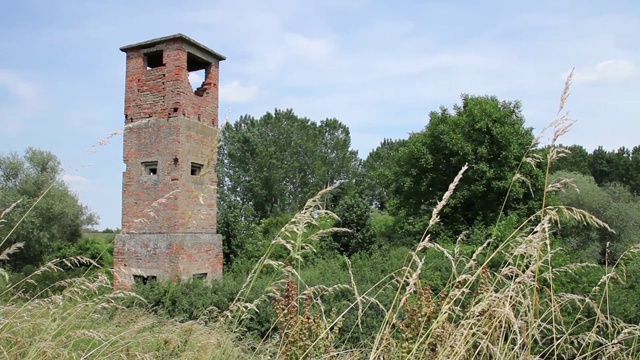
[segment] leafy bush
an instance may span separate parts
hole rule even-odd
[[[571,188],[558,194],[558,199],[561,204],[585,210],[608,224],[615,232],[611,232],[605,228],[593,228],[585,226],[581,221],[571,221],[560,229],[558,236],[561,242],[574,252],[578,261],[595,261],[601,264],[614,263],[626,249],[636,244],[640,238],[640,201],[621,185],[611,184],[600,188],[591,177],[574,173],[559,172],[554,174],[555,179],[567,178],[572,179],[577,189]]]

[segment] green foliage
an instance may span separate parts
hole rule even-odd
[[[362,173],[363,191],[367,194],[369,203],[379,210],[386,211],[389,207],[394,199],[391,189],[395,181],[398,154],[406,142],[406,140],[400,140],[384,139],[379,146],[370,153],[362,165]]]
[[[614,183],[618,183],[628,187],[632,194],[636,195],[640,195],[640,146],[636,146],[631,150],[625,147],[622,147],[615,151],[606,151],[601,145],[591,153],[589,160],[590,173],[596,182],[600,186]]]
[[[208,314],[212,314],[215,309],[227,309],[235,294],[239,289],[239,284],[231,279],[225,278],[225,282],[215,281],[209,287],[205,282],[194,280],[184,283],[178,284],[171,282],[150,282],[145,285],[136,285],[136,292],[146,299],[148,307],[155,310],[161,315],[182,320],[195,320]]]
[[[461,105],[455,105],[452,112],[443,107],[440,111],[431,113],[429,123],[423,131],[411,134],[400,150],[398,158],[398,165],[394,170],[394,193],[398,198],[398,208],[410,217],[416,219],[422,218],[420,229],[424,227],[425,219],[461,168],[468,163],[469,169],[441,215],[448,233],[455,234],[477,225],[494,225],[502,209],[506,215],[514,211],[529,211],[536,208],[536,201],[541,195],[541,172],[525,163],[519,167],[534,139],[531,129],[525,127],[520,103],[501,101],[494,97],[463,95]],[[530,182],[516,181],[511,185],[518,168],[521,175]],[[509,198],[504,209],[502,207],[508,192]]]
[[[113,267],[113,241],[114,237],[107,238],[91,236],[86,236],[74,243],[65,243],[57,252],[47,256],[47,260],[62,259],[80,256],[85,257],[94,261],[101,267],[105,269],[109,269]]]
[[[157,314],[164,317],[177,319],[181,321],[198,320],[215,320],[221,313],[229,308],[240,289],[248,271],[247,268],[253,265],[242,261],[237,261],[234,266],[226,271],[222,280],[213,281],[209,287],[202,281],[193,280],[185,283],[160,282],[151,282],[145,285],[137,285],[134,291],[146,300],[146,304],[137,303],[148,309],[152,310]],[[275,319],[273,310],[268,303],[259,303],[255,314],[245,328],[246,334],[250,334],[260,338],[268,334]],[[256,297],[272,283],[273,279],[267,272],[264,276],[260,277],[250,295]]]
[[[640,287],[638,284],[637,274],[640,274],[640,258],[637,256],[630,256],[620,263],[619,268],[618,275],[611,283],[611,287],[607,293],[610,304],[611,313],[615,316],[629,323],[636,324],[640,324],[640,304],[637,300],[640,296]]]
[[[75,194],[71,192],[61,178],[62,171],[60,162],[52,153],[34,148],[27,148],[22,157],[16,153],[0,156],[0,209],[8,209],[13,204],[17,204],[5,215],[6,225],[0,229],[1,238],[9,237],[0,245],[3,250],[19,241],[25,244],[23,250],[13,255],[8,262],[12,269],[18,271],[28,265],[40,266],[46,256],[59,249],[66,243],[77,241],[82,235],[82,228],[96,223],[97,217],[80,204]],[[9,235],[14,226],[18,227]],[[23,215],[28,215],[21,221]],[[30,209],[37,201],[37,205]]]
[[[44,271],[32,265],[28,265],[22,268],[21,272],[15,272],[10,275],[12,283],[23,282],[19,289],[23,294],[34,297],[45,297],[54,294],[58,294],[66,289],[67,282],[79,278],[91,279],[102,276],[112,280],[113,256],[113,235],[110,240],[99,237],[86,236],[74,243],[65,243],[56,251],[45,256],[46,263],[43,267],[50,271]]]
[[[272,113],[268,113],[258,119],[248,116],[243,116],[233,124],[227,123],[221,130],[221,144],[218,154],[218,189],[219,231],[224,236],[225,260],[229,264],[256,241],[255,228],[251,225],[263,219],[296,213],[313,194],[333,183],[353,179],[359,167],[358,153],[350,149],[351,143],[349,129],[336,119],[327,119],[317,123],[298,116],[291,110],[276,110]]]
[[[370,228],[372,233],[372,237],[380,244],[391,244],[394,237],[395,218],[387,213],[386,211],[372,210],[370,217]]]
[[[334,226],[341,228],[348,229],[348,232],[342,231],[331,234],[331,244],[328,244],[322,248],[335,250],[344,255],[350,256],[358,252],[370,250],[375,241],[371,233],[370,224],[370,216],[372,208],[369,203],[364,192],[360,190],[357,182],[344,182],[327,197],[326,207],[334,213],[338,218]]]
[[[246,255],[250,246],[259,241],[256,233],[255,224],[257,219],[253,214],[251,207],[233,198],[225,191],[222,188],[218,193],[218,213],[217,224],[218,232],[223,236],[223,247],[224,263],[229,266],[242,254]]]
[[[582,145],[572,145],[565,147],[568,152],[565,156],[558,158],[552,165],[552,172],[556,172],[561,171],[577,173],[585,175],[591,175],[590,162],[590,154]]]
[[[251,264],[240,259],[226,271],[222,280],[213,282],[209,287],[198,281],[177,284],[165,282],[153,282],[136,288],[136,293],[142,296],[147,302],[147,307],[154,310],[160,315],[185,321],[211,317],[229,308],[241,286]],[[352,271],[356,285],[361,293],[368,292],[383,304],[389,304],[393,299],[394,294],[391,288],[378,284],[379,280],[404,265],[410,253],[407,248],[396,247],[376,250],[369,253],[358,253],[351,257]],[[310,260],[300,268],[300,276],[308,287],[321,286],[329,287],[350,282],[349,271],[344,258],[340,256],[327,254]],[[357,312],[349,311],[345,317],[336,342],[353,346],[368,342],[377,330],[377,326],[384,317],[384,312],[376,304],[368,304],[366,312],[359,316]],[[447,281],[450,271],[450,264],[442,254],[431,250],[427,255],[422,281],[429,284],[435,289],[442,289]],[[259,302],[257,310],[247,324],[246,331],[260,338],[268,337],[274,330],[273,326],[277,323],[276,313],[269,302]],[[345,310],[353,300],[353,292],[345,289],[323,296],[322,304],[327,314],[332,311],[340,313]],[[274,282],[274,272],[267,271],[259,277],[250,297],[255,299]]]
[[[218,155],[220,191],[229,193],[229,198],[250,206],[260,220],[278,214],[295,212],[303,206],[307,199],[320,190],[336,181],[352,178],[358,162],[357,153],[350,149],[350,133],[345,125],[334,119],[327,119],[317,124],[308,119],[299,117],[290,110],[277,110],[273,113],[268,113],[258,119],[248,116],[243,116],[233,124],[227,123],[222,129],[220,149]]]
[[[557,195],[561,204],[585,210],[606,223],[616,232],[614,233],[603,228],[595,229],[575,221],[571,222],[559,230],[558,236],[564,245],[575,252],[575,256],[582,261],[595,261],[602,264],[615,262],[623,251],[636,244],[640,238],[640,200],[631,194],[628,189],[618,184],[613,184],[603,187],[599,187],[592,177],[573,173],[559,172],[554,174],[555,178],[572,178],[574,183],[579,190],[569,189]]]

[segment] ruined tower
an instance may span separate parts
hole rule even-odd
[[[124,161],[126,169],[123,175],[122,206],[122,233],[117,236],[114,245],[114,286],[118,289],[127,289],[137,281],[163,280],[182,281],[194,278],[209,280],[222,276],[222,249],[221,236],[216,233],[216,205],[217,179],[215,171],[218,127],[218,96],[219,64],[225,57],[184,35],[178,34],[121,47],[126,54],[126,75],[124,143]],[[189,73],[204,70],[204,81],[195,91],[189,82]]]

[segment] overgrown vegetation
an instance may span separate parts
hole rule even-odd
[[[637,232],[640,210],[636,181],[640,178],[637,149],[608,152],[600,148],[590,154],[580,146],[564,147],[558,142],[574,123],[564,110],[572,77],[568,77],[556,119],[536,137],[524,124],[519,102],[501,101],[494,97],[463,95],[461,105],[431,113],[429,125],[405,139],[386,140],[362,162],[350,148],[349,129],[334,118],[318,124],[295,115],[291,110],[269,113],[259,119],[247,117],[223,127],[218,161],[220,182],[220,230],[225,237],[225,277],[209,286],[197,281],[180,284],[156,282],[136,287],[136,294],[111,291],[108,268],[112,265],[110,238],[91,236],[55,243],[51,251],[21,268],[14,267],[2,284],[0,315],[0,349],[7,358],[215,358],[482,359],[634,359],[640,356],[638,345],[640,314],[637,272],[639,268]],[[22,218],[42,216],[33,210],[9,206],[18,198],[6,195],[3,245],[5,262],[25,250],[16,235]],[[50,193],[44,180],[41,193]]]

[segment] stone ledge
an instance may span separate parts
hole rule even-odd
[[[212,50],[206,46],[200,43],[181,33],[176,34],[167,36],[149,40],[124,46],[120,47],[120,50],[124,52],[129,52],[129,51],[142,48],[153,47],[159,44],[168,42],[174,40],[181,40],[186,43],[190,45],[196,49],[202,52],[208,58],[214,59],[220,61],[226,60],[226,57]]]

